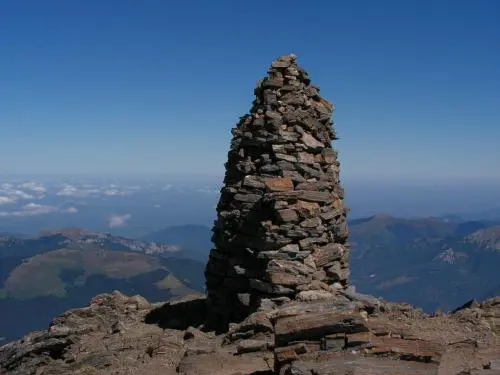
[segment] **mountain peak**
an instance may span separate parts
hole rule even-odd
[[[495,226],[491,226],[486,228],[480,229],[471,234],[466,237],[466,241],[478,244],[484,247],[496,250],[500,250],[500,224]]]
[[[83,229],[78,227],[66,227],[68,228],[49,229],[43,230],[38,233],[40,237],[56,235],[60,235],[71,238],[74,237],[80,237],[92,234],[92,232]]]
[[[385,221],[393,220],[397,219],[393,216],[389,214],[385,213],[378,213],[380,214],[376,214],[371,217],[371,220],[376,221]]]

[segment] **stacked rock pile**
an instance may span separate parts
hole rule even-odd
[[[312,84],[308,74],[296,64],[296,55],[287,55],[273,61],[266,78],[258,82],[252,108],[232,130],[233,137],[228,155],[224,183],[217,209],[218,216],[213,229],[213,247],[205,272],[208,295],[208,311],[218,323],[241,320],[254,310],[269,308],[292,299],[307,300],[332,296],[335,290],[345,288],[349,277],[346,210],[343,204],[344,193],[339,181],[340,164],[337,160],[337,153],[330,145],[336,138],[331,119],[334,106],[319,95],[320,89]]]

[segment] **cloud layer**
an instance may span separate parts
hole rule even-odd
[[[55,206],[39,204],[32,202],[21,207],[17,210],[11,211],[0,211],[0,217],[27,217],[53,213],[64,213],[73,214],[78,212],[78,209],[74,207],[71,207],[63,209]]]

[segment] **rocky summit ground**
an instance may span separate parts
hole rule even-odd
[[[70,374],[80,375],[115,374],[145,375],[192,374],[251,375],[273,374],[316,375],[336,374],[489,375],[500,374],[500,296],[480,303],[472,302],[447,315],[429,316],[408,305],[390,303],[349,291],[337,293],[335,298],[322,299],[321,292],[311,291],[308,301],[285,302],[279,306],[255,312],[240,323],[231,325],[227,333],[203,332],[203,321],[205,317],[205,299],[198,297],[186,298],[161,304],[151,304],[140,296],[128,297],[118,292],[95,296],[87,307],[71,310],[54,319],[46,331],[32,333],[19,340],[0,347],[0,374],[47,375]]]

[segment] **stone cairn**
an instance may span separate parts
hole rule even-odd
[[[244,115],[233,129],[224,182],[217,208],[218,215],[213,228],[213,247],[205,272],[208,297],[208,323],[226,330],[228,323],[240,321],[254,311],[270,308],[291,300],[310,300],[333,295],[337,290],[346,288],[349,277],[346,210],[343,204],[344,193],[339,181],[340,164],[337,160],[337,153],[330,145],[336,138],[331,119],[334,106],[319,95],[320,88],[312,84],[307,73],[297,65],[295,55],[287,55],[273,61],[267,76],[256,85],[254,102],[249,114]]]

